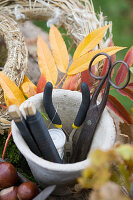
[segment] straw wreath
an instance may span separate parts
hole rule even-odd
[[[108,23],[103,16],[102,11],[98,14],[95,13],[92,0],[41,0],[0,0],[0,35],[4,38],[8,51],[8,56],[7,61],[4,67],[4,72],[19,86],[23,80],[24,74],[27,68],[27,49],[25,45],[23,37],[21,34],[15,21],[22,22],[20,21],[32,20],[34,19],[47,21],[47,26],[50,26],[51,24],[55,24],[59,27],[60,26],[64,27],[67,32],[67,34],[71,37],[73,42],[76,47],[83,38],[89,33],[97,28],[105,25]],[[100,49],[104,48],[108,45],[109,41],[112,36],[112,31],[110,27],[109,33],[105,35],[103,39],[100,43],[96,48],[100,48]],[[2,105],[4,100],[3,98],[3,94],[0,89],[0,99]],[[2,113],[3,111],[3,107],[0,111],[0,115],[4,118],[8,118],[7,112],[4,117]],[[0,126],[4,128],[4,124],[0,122]],[[7,128],[7,124],[5,127]]]

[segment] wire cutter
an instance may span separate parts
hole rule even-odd
[[[74,122],[72,126],[73,128],[72,132],[70,133],[69,138],[65,145],[65,159],[66,157],[68,161],[72,153],[72,144],[73,136],[77,129],[80,127],[84,120],[88,109],[89,108],[90,100],[90,92],[88,86],[84,81],[81,85],[82,99],[82,101],[79,109]],[[62,123],[60,118],[57,112],[54,107],[52,100],[52,94],[53,86],[51,82],[47,82],[47,83],[44,90],[43,99],[43,103],[47,114],[50,119],[55,126],[55,127],[60,128],[62,128]]]
[[[99,84],[94,93],[91,99],[89,108],[87,112],[83,127],[83,129],[82,129],[76,145],[73,152],[70,163],[71,162],[78,162],[83,160],[86,159],[88,153],[90,148],[97,125],[101,117],[103,111],[106,105],[106,104],[108,97],[110,86],[112,86],[117,89],[122,89],[127,86],[128,83],[130,79],[130,72],[129,67],[127,63],[123,61],[117,61],[113,64],[112,65],[111,59],[109,55],[105,53],[99,53],[93,57],[89,65],[89,72],[92,77],[98,80],[100,80]],[[109,66],[108,70],[104,76],[100,77],[98,77],[93,74],[92,75],[91,68],[93,63],[96,58],[102,55],[103,55],[107,58],[109,62]],[[127,70],[127,77],[123,85],[122,86],[118,86],[112,81],[111,76],[112,71],[117,64],[123,64],[123,66],[125,66]],[[97,105],[97,98],[104,84],[105,83],[105,88],[102,100],[101,100],[100,104]]]

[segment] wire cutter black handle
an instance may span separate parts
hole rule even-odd
[[[53,86],[51,82],[48,82],[45,87],[43,97],[43,101],[45,109],[49,117],[53,124],[57,127],[62,128],[62,125],[61,120],[59,116],[54,107],[52,100],[52,94]],[[85,118],[90,102],[90,92],[88,86],[84,81],[81,85],[82,97],[82,101],[78,112],[74,122],[72,126],[73,126],[74,129],[80,128],[79,127],[83,122]]]
[[[52,94],[53,86],[51,82],[47,82],[47,83],[44,90],[43,97],[43,102],[46,112],[48,115],[48,116],[54,125],[58,128],[62,128],[62,123],[60,118],[57,112],[54,107],[52,100]]]
[[[90,104],[90,91],[87,84],[84,82],[81,84],[82,100],[82,101],[78,112],[74,122],[72,126],[75,130],[76,129],[79,128],[82,124],[86,116],[86,114]]]

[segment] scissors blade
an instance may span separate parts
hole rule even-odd
[[[88,153],[91,146],[91,145],[96,128],[100,118],[100,115],[97,104],[96,106],[91,109],[88,110],[84,123],[84,125],[77,142],[73,151],[73,153],[70,162],[78,162],[83,160],[87,158],[86,157]]]
[[[55,189],[56,185],[51,185],[53,186],[49,186],[44,189],[38,196],[33,199],[34,200],[46,200],[49,196]]]
[[[84,81],[81,85],[82,99],[82,103],[81,101],[80,107],[77,114],[74,122],[72,126],[73,128],[73,129],[70,134],[68,140],[65,145],[65,158],[66,156],[68,163],[72,154],[73,148],[73,137],[76,131],[82,124],[85,119],[87,111],[89,107],[90,103],[90,91],[87,84]]]

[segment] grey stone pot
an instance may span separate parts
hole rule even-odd
[[[59,164],[50,162],[43,159],[39,157],[32,153],[21,136],[19,131],[16,126],[12,120],[12,133],[14,141],[17,147],[26,159],[33,174],[35,178],[42,186],[55,184],[57,185],[61,185],[69,183],[73,181],[80,175],[81,171],[90,165],[90,161],[89,157],[84,161],[72,164]],[[63,124],[63,128],[69,133],[71,132],[72,128],[72,124],[74,120],[80,105],[82,96],[80,92],[58,89],[53,90],[53,101],[54,105],[57,110],[58,114],[59,114]],[[116,135],[115,128],[113,121],[106,108],[103,113],[95,134],[91,148],[91,150],[98,148],[105,150],[109,149],[114,143]],[[42,100],[44,94],[40,93],[28,99],[27,101],[32,101],[36,106],[37,110],[44,112],[44,108]],[[54,128],[49,119],[47,122],[47,128]],[[25,102],[19,107],[24,115],[23,107]],[[78,136],[79,133],[82,127],[81,127],[76,134]]]

